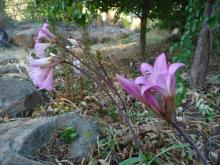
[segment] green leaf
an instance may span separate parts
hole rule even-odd
[[[136,163],[140,162],[140,161],[139,157],[132,157],[130,158],[129,158],[119,163],[119,165],[134,165]]]

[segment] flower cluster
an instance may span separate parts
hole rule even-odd
[[[34,59],[31,55],[29,58],[29,75],[35,85],[41,89],[46,89],[50,91],[53,90],[53,73],[54,69],[57,65],[61,63],[61,59],[58,57],[53,55],[47,58],[47,54],[46,49],[50,47],[52,44],[56,42],[56,36],[52,33],[49,30],[49,26],[46,22],[40,30],[39,29],[38,35],[35,42],[35,46],[34,48],[37,59]]]
[[[118,75],[117,77],[122,87],[126,92],[145,104],[149,106],[158,114],[163,117],[166,121],[170,123],[171,122],[175,119],[175,83],[175,74],[176,70],[185,65],[181,63],[168,64],[164,53],[161,53],[156,59],[153,66],[147,63],[143,63],[140,67],[140,71],[143,75],[138,77],[134,80],[128,79]],[[158,95],[162,98],[163,102],[162,103],[157,99],[156,95]]]

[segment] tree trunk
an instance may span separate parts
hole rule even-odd
[[[147,25],[147,16],[144,14],[142,14],[141,19],[141,23],[140,38],[140,52],[142,59],[146,60],[144,59],[146,58],[145,55],[146,43],[146,39]]]
[[[206,75],[208,67],[209,59],[210,56],[212,52],[212,45],[213,39],[211,30],[208,24],[204,22],[200,31],[197,43],[196,50],[194,57],[192,66],[191,71],[191,80],[190,85],[195,88],[204,88],[206,84],[205,83]],[[208,2],[205,2],[204,9],[204,16],[209,18],[211,14],[212,10],[212,4],[209,0]]]

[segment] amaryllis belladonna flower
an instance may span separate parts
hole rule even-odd
[[[53,33],[49,31],[49,25],[46,23],[44,23],[42,28],[39,30],[37,40],[36,38],[36,43],[38,43],[46,40],[48,42],[54,42],[56,41],[56,37]]]
[[[34,49],[37,57],[46,57],[47,53],[46,54],[46,49],[52,45],[52,42],[53,44],[56,40],[56,36],[53,33],[49,31],[49,25],[46,23],[44,23],[42,28],[39,30],[37,38],[35,42],[35,46]]]
[[[53,90],[53,73],[54,69],[57,65],[61,63],[62,60],[54,55],[50,57],[47,57],[46,49],[56,40],[56,36],[52,33],[49,30],[49,26],[46,22],[40,30],[39,30],[34,49],[35,49],[35,53],[38,58],[39,59],[35,59],[31,56],[30,58],[29,56],[29,75],[35,85],[41,89]]]
[[[55,56],[51,56],[51,57],[37,59],[33,59],[31,56],[29,59],[29,75],[35,85],[41,89],[45,89],[50,91],[53,90],[54,87],[53,82],[53,72],[55,67],[60,64],[62,60],[59,58]]]
[[[175,111],[176,107],[175,102],[175,74],[176,70],[185,65],[180,63],[168,64],[164,52],[157,57],[153,66],[149,64],[145,63],[141,64],[140,70],[143,75],[143,76],[138,77],[134,80],[130,80],[125,78],[121,76],[117,76],[118,80],[122,87],[126,92],[142,102],[148,105],[156,112],[162,116],[167,122],[172,122],[175,118]],[[156,95],[160,95],[163,101],[162,106],[161,104],[156,97]]]

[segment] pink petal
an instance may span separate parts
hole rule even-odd
[[[144,94],[144,96],[148,102],[148,104],[156,113],[160,114],[162,111],[161,107],[159,106],[158,102],[152,94],[148,91],[147,90]]]
[[[148,82],[147,78],[143,76],[139,76],[141,77],[137,77],[135,80],[135,84],[140,85],[146,85],[150,83],[151,82]]]
[[[39,89],[45,89],[49,91],[53,90],[54,89],[53,82],[53,69],[50,69],[49,72],[46,77],[44,81],[39,87]]]
[[[29,75],[33,82],[36,86],[40,87],[43,83],[50,70],[51,69],[45,68],[47,69],[41,69],[38,67],[30,67],[29,71]]]
[[[171,96],[175,96],[175,90],[176,86],[175,77],[174,75],[169,75],[167,79],[167,83],[170,89],[170,94]]]
[[[49,29],[49,24],[48,23],[44,23],[43,26],[43,28]]]
[[[161,74],[163,75],[159,75],[157,78],[157,86],[159,86],[164,90],[160,91],[161,93],[164,97],[173,96],[175,92],[175,77],[168,74]]]
[[[145,92],[148,91],[152,90],[161,94],[164,96],[166,96],[166,91],[161,87],[157,85],[153,84],[151,85],[147,85],[149,86],[145,85],[141,86],[141,93],[143,96]]]
[[[121,76],[117,75],[117,78],[122,87],[126,92],[134,97],[145,104],[148,105],[154,110],[158,113],[162,112],[162,110],[159,105],[157,101],[151,93],[147,90],[145,92],[144,91],[142,96],[140,89],[141,90],[139,86],[136,84],[135,84],[133,80],[127,79]]]
[[[153,84],[149,84],[147,85],[142,85],[141,88],[141,93],[143,96],[145,92],[148,91],[154,87],[156,86]]]
[[[127,79],[119,75],[117,75],[117,78],[122,87],[127,93],[131,95],[135,98],[146,104],[147,104],[147,102],[143,96],[142,96],[140,91],[140,87],[134,83],[134,80]]]
[[[168,72],[168,66],[165,54],[163,53],[159,55],[156,59],[154,63],[154,76],[156,77],[158,75],[163,74],[167,74]]]
[[[167,81],[168,85],[170,89],[170,93],[173,97],[175,94],[175,74],[176,70],[183,66],[185,66],[184,64],[180,63],[173,63],[175,64],[171,64],[169,67],[169,75]]]
[[[161,74],[159,75],[158,75],[156,80],[156,84],[165,90],[170,90],[168,89],[167,88],[167,80],[166,82],[168,74]]]
[[[175,74],[176,70],[183,66],[186,66],[184,64],[180,63],[172,63],[174,64],[170,64],[169,67],[169,73],[170,75]]]
[[[37,56],[40,57],[45,57],[46,56],[46,52],[45,51],[50,45],[50,43],[36,43],[34,48]]]
[[[42,28],[39,30],[37,39],[36,43],[39,43],[41,39],[45,39],[51,41],[55,40],[56,38],[56,36],[52,33],[49,31],[49,25],[48,24],[44,24]]]
[[[155,84],[156,80],[155,81],[153,75],[151,75],[147,77],[141,76],[140,76],[135,79],[135,83],[138,85],[148,85]]]
[[[51,64],[52,60],[51,62],[52,58],[53,57],[42,58],[38,59],[34,59],[31,57],[30,56],[29,61],[30,66],[35,67],[40,67],[49,66],[47,65]]]
[[[149,75],[147,74],[152,74],[153,72],[153,66],[147,63],[143,63],[142,65],[141,63],[140,69],[141,73],[145,76]]]
[[[143,95],[146,91],[151,89],[156,91],[164,95],[166,94],[166,80],[165,82],[159,79],[156,81],[159,81],[157,84],[155,79],[155,83],[151,76],[148,78],[146,78],[142,76],[139,77],[138,76],[135,80],[135,84],[140,85],[141,87],[141,94]],[[162,81],[162,85],[161,83]]]

